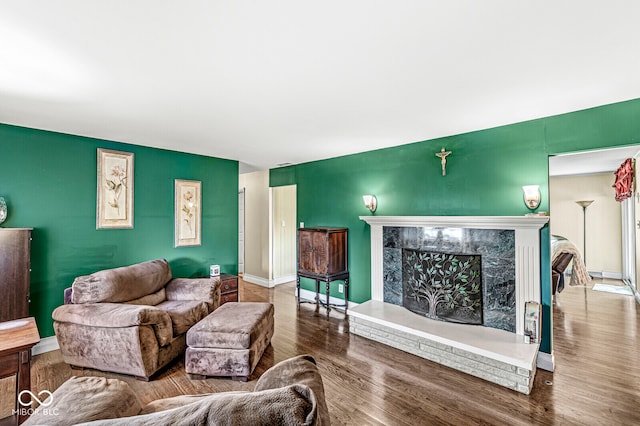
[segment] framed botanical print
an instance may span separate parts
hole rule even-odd
[[[96,229],[104,229],[133,228],[133,214],[134,194],[133,187],[134,183],[133,174],[134,153],[116,151],[98,148],[97,153],[97,194]]]
[[[175,179],[175,247],[190,246],[196,246],[201,245],[201,193],[202,183],[198,181]]]

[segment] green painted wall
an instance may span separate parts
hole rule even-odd
[[[75,277],[102,269],[126,265],[157,258],[167,258],[176,277],[188,277],[208,274],[209,264],[220,264],[223,272],[236,273],[238,245],[238,163],[234,161],[125,144],[0,124],[0,195],[7,199],[9,216],[3,227],[34,227],[32,247],[31,302],[30,312],[35,317],[42,337],[53,336],[51,314],[53,309],[63,303],[63,290],[70,285]],[[134,229],[110,230],[96,230],[96,153],[98,147],[134,153]],[[202,180],[202,246],[174,248],[174,179]]]
[[[548,211],[548,155],[640,143],[640,99],[552,117],[385,149],[270,170],[270,186],[298,184],[298,222],[305,222],[305,226],[332,226],[349,228],[350,300],[360,303],[370,299],[370,227],[357,216],[370,214],[363,204],[361,195],[374,193],[378,199],[378,215],[522,215],[528,212],[523,203],[521,185],[540,184],[543,200],[538,211]],[[542,252],[542,288],[543,318],[551,318],[549,227],[541,230]],[[440,161],[435,155],[443,147],[453,152],[448,158],[446,177],[442,177]],[[551,351],[551,321],[544,321],[542,351]],[[312,284],[305,280],[303,287],[313,291]],[[338,295],[337,290],[332,289],[332,295]]]

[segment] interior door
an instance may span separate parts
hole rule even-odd
[[[639,183],[638,179],[640,175],[638,171],[638,160],[636,157],[635,164],[635,168],[634,184],[635,188],[634,197],[635,241],[635,255],[636,259],[635,266],[636,274],[635,281],[633,284],[637,290],[640,283],[640,189],[638,183]]]
[[[277,284],[286,280],[294,279],[296,272],[296,198],[297,185],[291,185],[272,188],[273,204],[273,210],[272,237],[273,256],[272,273],[272,277]]]
[[[239,204],[238,209],[238,252],[238,273],[244,273],[245,242],[245,188],[242,188],[239,192],[238,200]]]

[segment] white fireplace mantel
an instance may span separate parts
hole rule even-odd
[[[402,227],[436,227],[441,226],[462,228],[483,229],[541,229],[549,220],[549,216],[360,216],[359,219],[364,221],[373,226]]]
[[[515,252],[516,310],[516,334],[524,335],[524,306],[526,301],[532,301],[541,302],[540,285],[540,235],[539,231],[549,220],[549,216],[360,216],[360,219],[368,223],[371,227],[371,299],[377,301],[384,301],[383,260],[383,227],[442,227],[459,228],[511,230],[515,231]]]

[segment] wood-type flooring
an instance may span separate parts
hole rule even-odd
[[[554,299],[554,348],[556,368],[554,373],[538,370],[531,395],[525,395],[349,333],[348,318],[335,310],[327,320],[323,308],[317,313],[313,304],[296,305],[293,283],[269,289],[239,281],[241,301],[269,301],[275,304],[275,336],[249,382],[243,383],[224,378],[191,381],[185,375],[183,360],[179,358],[147,383],[126,376],[93,370],[73,371],[62,360],[59,350],[35,356],[32,365],[32,391],[54,390],[72,375],[84,374],[119,378],[130,384],[143,404],[159,398],[177,395],[252,389],[256,378],[275,363],[295,355],[307,353],[315,357],[322,375],[332,423],[338,425],[640,425],[640,310],[633,297],[595,291],[585,287],[567,288]],[[2,399],[8,397],[3,389]]]

